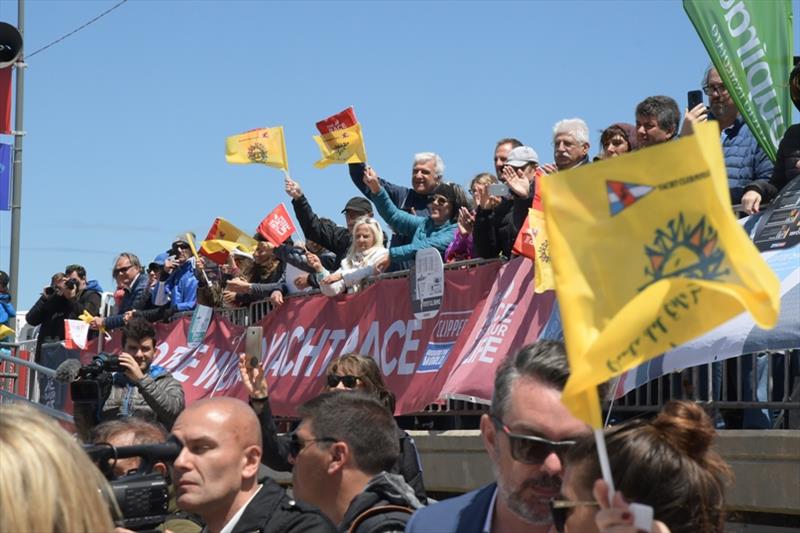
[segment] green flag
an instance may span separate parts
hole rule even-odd
[[[743,117],[764,151],[775,161],[778,144],[791,120],[791,104],[788,81],[789,74],[792,68],[792,16],[790,0],[683,0],[683,7],[698,33],[715,67]]]

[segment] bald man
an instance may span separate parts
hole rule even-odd
[[[336,531],[335,526],[314,507],[289,498],[284,490],[270,478],[259,484],[257,475],[262,452],[261,438],[258,421],[252,409],[245,403],[233,398],[215,398],[195,402],[181,413],[173,427],[173,434],[184,446],[174,463],[173,477],[177,491],[177,504],[182,510],[199,515],[205,521],[207,533],[237,533],[246,531],[277,532],[308,532],[331,533]]]

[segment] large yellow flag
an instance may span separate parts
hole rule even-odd
[[[317,168],[324,168],[331,164],[358,163],[365,163],[367,160],[364,142],[360,124],[357,123],[350,127],[333,131],[325,134],[313,137],[320,149],[321,155],[321,159],[313,165]]]
[[[282,126],[251,130],[242,134],[231,136],[226,139],[226,162],[236,164],[262,164],[279,169],[288,170],[288,162],[286,151],[283,128]]]
[[[694,135],[622,156],[547,176],[542,180],[545,215],[571,373],[561,399],[574,414],[597,428],[603,425],[595,386],[643,362],[702,334],[747,310],[762,329],[775,326],[779,308],[779,282],[735,219],[731,208],[717,122],[696,125]]]
[[[215,219],[207,235],[205,240],[201,242],[200,253],[218,264],[223,264],[227,261],[228,255],[235,250],[239,250],[247,254],[252,254],[257,245],[257,241],[223,218],[219,217]]]

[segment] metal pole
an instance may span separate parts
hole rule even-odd
[[[12,305],[16,308],[18,299],[19,273],[20,226],[21,219],[22,167],[23,121],[23,95],[25,66],[24,61],[24,0],[18,0],[18,14],[17,29],[23,37],[23,43],[22,50],[16,64],[16,78],[15,111],[13,163],[11,219],[10,260],[9,274],[10,278],[10,289]]]

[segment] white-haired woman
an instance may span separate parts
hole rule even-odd
[[[363,287],[363,282],[366,278],[379,274],[377,264],[386,258],[388,252],[383,243],[384,239],[383,232],[377,221],[373,217],[361,216],[355,222],[352,229],[353,237],[351,246],[339,269],[332,273],[327,272],[320,263],[318,258],[310,253],[308,257],[309,263],[317,272],[322,293],[328,296],[335,296],[344,292],[351,293],[356,292]]]

